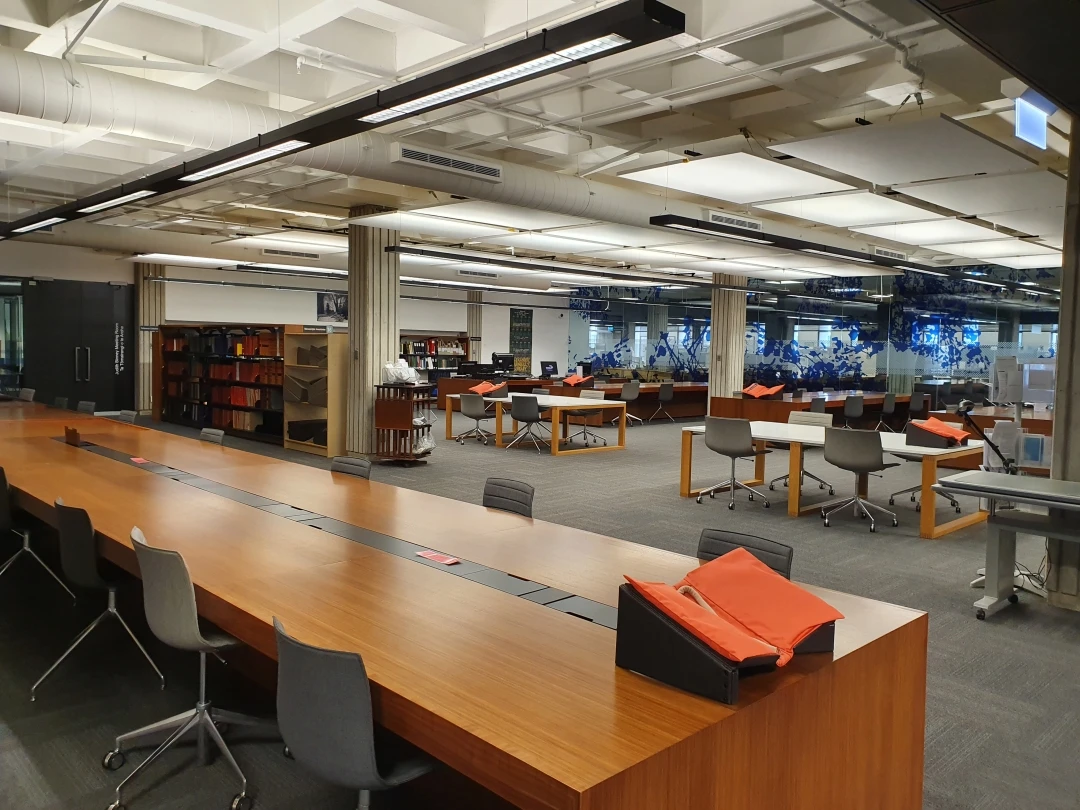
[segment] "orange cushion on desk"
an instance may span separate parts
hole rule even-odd
[[[507,383],[508,382],[504,381],[497,385],[492,385],[488,383],[491,386],[487,392],[489,394],[498,391],[507,387]]]
[[[711,612],[689,597],[679,593],[673,586],[664,583],[642,582],[626,576],[626,580],[648,601],[712,649],[730,660],[739,662],[761,656],[778,656],[777,649],[752,635],[723,616]]]
[[[495,387],[491,382],[485,381],[470,388],[469,391],[477,394],[484,395],[495,389]]]
[[[742,390],[742,393],[752,397],[756,397],[760,394],[758,392],[764,387],[756,383],[753,383]]]
[[[778,665],[783,666],[792,657],[794,648],[822,625],[844,618],[842,614],[826,602],[775,572],[745,549],[738,548],[690,572],[676,587],[691,585],[717,613],[779,649],[781,655]]]
[[[954,439],[959,441],[970,436],[968,432],[940,420],[935,417],[931,417],[925,421],[913,423],[920,428],[940,436]]]
[[[742,393],[755,398],[759,398],[772,395],[784,389],[783,384],[772,387],[768,387],[758,384],[753,384],[742,390]]]

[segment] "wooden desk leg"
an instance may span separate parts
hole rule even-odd
[[[560,408],[556,407],[551,409],[550,423],[551,425],[551,455],[559,455],[560,430],[562,415]]]
[[[754,462],[754,480],[742,482],[748,486],[759,486],[765,483],[765,454],[755,456]],[[766,442],[762,440],[754,440],[754,446],[756,450],[763,450],[766,446]]]
[[[922,462],[921,509],[920,518],[920,537],[924,539],[936,539],[951,533],[986,521],[988,514],[976,508],[975,512],[957,518],[940,525],[936,525],[936,494],[932,488],[937,481],[939,459],[934,456],[924,456]]]
[[[680,476],[680,496],[684,498],[696,497],[696,493],[691,492],[692,474],[693,434],[689,431],[682,431],[681,457]]]
[[[504,447],[503,420],[503,402],[497,400],[495,404],[495,443],[496,447]]]
[[[446,433],[445,437],[448,441],[454,438],[454,434],[452,428],[452,416],[453,412],[452,401],[448,399],[445,411],[445,429]]]
[[[803,456],[803,451],[801,443],[790,443],[789,454],[788,514],[792,517],[799,517],[801,508],[801,487]]]
[[[619,425],[618,442],[617,446],[625,448],[626,444],[627,410],[624,402],[621,409],[619,419]]]

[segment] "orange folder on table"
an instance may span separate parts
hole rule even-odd
[[[575,373],[567,377],[562,381],[564,385],[573,386],[577,386],[589,380],[593,379],[592,375],[586,376],[582,376]]]
[[[783,384],[771,387],[769,387],[755,383],[743,389],[742,393],[748,396],[756,398],[760,398],[773,395],[783,390],[784,386]]]
[[[958,442],[970,436],[969,432],[944,422],[935,417],[931,417],[926,420],[916,423],[922,429],[943,437],[957,440]]]

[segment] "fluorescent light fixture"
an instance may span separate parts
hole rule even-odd
[[[877,299],[889,299],[894,296],[891,294],[871,294],[869,297]]]
[[[987,275],[986,271],[976,270],[965,270],[964,273],[973,276],[978,277]]]
[[[195,182],[228,173],[237,169],[269,160],[310,146],[309,142],[298,140],[290,140],[204,169],[180,178],[181,182]]]
[[[255,262],[253,263],[241,263],[239,266],[247,268],[256,268],[271,271],[275,270],[288,271],[296,271],[309,273],[326,274],[341,276],[347,276],[349,271],[330,268],[325,268],[299,265],[268,263]]]
[[[567,66],[575,62],[628,44],[629,40],[614,33],[606,36],[591,40],[467,82],[361,117],[359,121],[376,124],[411,115],[429,108],[446,104],[465,97],[490,92],[503,85],[522,80],[532,75]]]
[[[953,219],[939,219],[935,220],[852,228],[855,232],[910,245],[925,246],[966,241],[1000,240],[1009,239],[1008,235],[980,226],[968,221]]]
[[[933,270],[917,268],[908,266],[898,266],[895,268],[921,274],[949,278],[950,274]]]
[[[1037,286],[1037,282],[1031,281],[1019,281],[1018,284],[1025,286]]]
[[[845,288],[833,289],[829,292],[838,293],[861,293],[863,288],[859,287],[860,288]]]
[[[1015,101],[1014,113],[1015,123],[1015,134],[1017,138],[1043,150],[1047,148],[1048,114],[1020,96]]]
[[[149,190],[145,190],[135,192],[104,202],[93,205],[82,209],[78,209],[78,213],[90,214],[116,207],[124,204],[156,195],[157,192]]]
[[[1000,283],[988,281],[976,278],[970,278],[965,280],[972,283],[1000,288],[1005,288],[1007,285]]]
[[[344,220],[348,217],[340,215],[334,215],[309,211],[284,208],[242,203],[233,203],[233,207],[244,209],[251,209],[293,215],[303,217],[313,217],[336,221]]]
[[[150,263],[187,265],[215,268],[235,266],[241,262],[207,257],[198,257],[174,254],[154,253],[138,254],[132,260]]]
[[[826,250],[813,249],[807,248],[800,248],[801,252],[820,255],[835,259],[847,260],[864,263],[875,263],[874,259],[853,256],[831,252]]]
[[[1053,293],[1048,292],[1044,291],[1032,290],[1025,290],[1024,292],[1031,295],[1042,296],[1052,295]]]
[[[11,232],[20,234],[27,233],[51,226],[57,224],[65,222],[65,218],[57,217],[52,217],[33,224],[15,229]]]
[[[442,285],[469,288],[480,288],[495,291],[510,291],[539,294],[558,293],[566,294],[564,291],[551,288],[545,289],[509,286],[505,286],[488,283],[466,282],[438,279],[434,279],[406,276],[401,276],[400,281],[405,283],[429,285]]]
[[[700,227],[678,223],[673,223],[663,226],[680,230],[695,232],[723,238],[761,244],[773,244],[771,240],[750,237],[712,230]]]

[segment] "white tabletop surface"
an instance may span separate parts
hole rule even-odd
[[[484,397],[484,402],[502,402],[508,404],[510,399],[515,396],[535,396],[539,406],[543,409],[554,407],[570,407],[580,409],[618,408],[625,407],[625,403],[619,400],[607,400],[587,398],[532,394],[521,392],[513,392],[507,397]],[[448,394],[447,399],[460,399],[461,394]]]
[[[1037,505],[1052,506],[1073,510],[1080,510],[1080,483],[1056,480],[1035,476],[1018,476],[995,472],[972,470],[940,479],[937,485],[941,490],[956,494],[966,492],[975,495]]]
[[[786,443],[797,442],[807,446],[823,446],[825,439],[825,428],[821,426],[762,421],[750,422],[753,439]],[[898,433],[880,432],[884,452],[912,455],[940,455],[953,452],[961,448],[933,448],[907,444],[905,435]],[[683,427],[684,432],[704,435],[705,425]],[[983,442],[979,440],[969,440],[966,449],[982,449]]]

